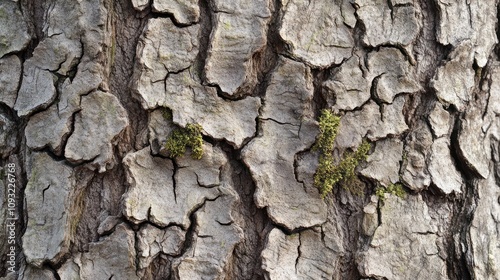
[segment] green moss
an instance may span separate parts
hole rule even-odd
[[[397,196],[401,198],[404,198],[406,194],[406,192],[404,189],[403,185],[400,183],[395,183],[397,184],[392,184],[387,187],[386,190],[387,190],[386,192]]]
[[[340,117],[335,115],[329,110],[325,109],[326,110],[322,110],[319,120],[320,133],[315,145],[313,149],[321,151],[324,154],[329,154],[333,152],[334,142],[337,135],[340,124]]]
[[[314,177],[314,185],[319,188],[322,197],[325,197],[333,188],[338,183],[342,183],[343,187],[356,194],[362,194],[364,186],[357,178],[355,173],[355,169],[362,161],[366,160],[369,151],[371,147],[367,141],[363,141],[356,151],[345,154],[337,165],[332,155],[334,148],[334,142],[337,135],[340,123],[340,117],[336,116],[329,110],[323,110],[319,119],[320,134],[313,149],[320,150],[320,155],[319,164]]]
[[[402,156],[402,160],[403,164],[406,163],[407,163],[408,159],[408,153],[407,151],[403,151]]]
[[[404,189],[403,185],[400,183],[395,183],[397,184],[392,184],[386,187],[380,186],[375,189],[375,194],[379,199],[382,203],[385,199],[385,194],[388,193],[394,195],[398,197],[403,198],[406,196],[406,192]]]
[[[163,118],[168,121],[172,121],[173,117],[172,112],[169,108],[162,108],[161,110]]]
[[[189,147],[192,149],[192,159],[201,159],[203,154],[203,149],[202,147],[203,143],[201,131],[202,131],[202,127],[198,124],[187,124],[185,128],[179,128],[171,132],[164,147],[169,151],[171,157],[174,158],[181,156],[186,152],[186,148]]]
[[[379,199],[380,201],[384,201],[385,197],[385,189],[386,191],[385,187],[381,186],[375,188],[375,194]]]

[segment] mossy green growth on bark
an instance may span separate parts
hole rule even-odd
[[[187,124],[185,128],[178,128],[171,132],[164,147],[169,151],[171,157],[174,158],[181,156],[186,152],[186,148],[189,147],[193,150],[191,155],[193,159],[201,159],[203,155],[203,142],[201,133],[202,129],[201,125],[197,124]]]
[[[406,196],[406,192],[404,189],[403,185],[401,183],[397,183],[395,184],[390,184],[390,185],[386,187],[380,186],[375,189],[375,193],[379,200],[383,202],[385,199],[385,193],[389,193],[398,197],[403,198]]]
[[[337,135],[340,123],[340,117],[335,115],[329,110],[323,110],[319,119],[320,134],[314,148],[320,152],[319,164],[314,177],[314,185],[319,188],[321,196],[324,198],[333,188],[337,183],[341,182],[343,187],[356,194],[362,194],[362,189],[356,177],[355,170],[359,163],[365,160],[371,147],[369,143],[365,141],[361,144],[355,152],[351,152],[344,154],[343,158],[336,165],[332,154],[334,149],[334,142]]]

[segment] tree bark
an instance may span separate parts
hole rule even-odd
[[[498,0],[443,1],[439,0],[337,0],[333,1],[267,0],[250,1],[208,0],[46,0],[0,0],[0,152],[1,158],[0,279],[470,279],[500,279],[500,69],[497,33]],[[327,109],[340,118],[333,146],[326,154],[314,144],[325,131],[318,118]],[[320,190],[324,181],[314,175],[326,159],[341,178],[323,198]],[[371,145],[367,157],[355,166],[353,177],[342,166],[365,141]],[[176,157],[172,148],[185,153]]]

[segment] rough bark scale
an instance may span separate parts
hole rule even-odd
[[[10,162],[17,165],[17,274],[7,274],[7,193],[5,176],[1,182],[0,279],[444,279],[500,279],[500,50],[497,45],[498,0],[443,1],[439,0],[261,0],[257,1],[201,0],[80,0],[0,0],[0,152],[4,175]],[[330,108],[342,118],[335,144],[335,159],[359,146],[365,138],[373,144],[367,160],[356,169],[365,195],[354,195],[340,185],[323,200],[312,181],[318,162],[318,152],[311,149],[319,132],[317,118],[323,108]],[[163,146],[171,130],[194,122],[203,126],[203,159],[193,160],[189,153],[173,160]],[[387,194],[383,200],[374,195],[376,187],[402,183],[407,193],[403,198]]]

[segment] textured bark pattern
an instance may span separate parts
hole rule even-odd
[[[7,273],[7,179],[0,180],[0,279],[187,279],[354,279],[500,279],[500,49],[497,45],[498,0],[253,0],[46,0],[0,0],[0,165],[16,164],[18,212],[16,273]],[[319,132],[318,116],[325,107],[342,117],[333,155],[337,162],[367,139],[372,147],[367,160],[356,168],[357,182],[342,182],[323,200],[313,182],[319,154],[312,148]],[[204,156],[199,160],[192,159],[190,149],[184,156],[172,158],[164,146],[171,131],[195,122],[202,127]],[[375,195],[376,187],[389,187],[402,183],[407,194],[401,197],[386,193],[383,199]],[[348,188],[354,184],[363,188],[361,196],[351,193]]]

